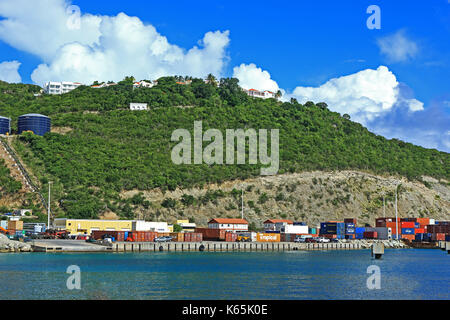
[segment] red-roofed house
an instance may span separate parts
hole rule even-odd
[[[208,228],[213,229],[218,229],[234,231],[248,231],[248,222],[244,219],[238,219],[220,218],[216,218],[208,222]]]
[[[281,231],[287,225],[293,225],[293,221],[285,219],[269,219],[264,222],[264,229],[267,231]]]

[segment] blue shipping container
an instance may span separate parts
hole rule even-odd
[[[364,237],[363,238],[363,233],[356,233],[355,236],[356,239],[363,239]]]
[[[402,228],[401,231],[402,234],[415,234],[415,229],[413,228]]]
[[[365,232],[365,228],[363,227],[359,227],[355,228],[355,233],[359,234],[363,234]]]

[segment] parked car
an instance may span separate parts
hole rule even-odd
[[[310,235],[300,235],[302,236],[297,236],[294,240],[294,242],[302,243],[306,242],[307,238],[308,239],[313,237]]]
[[[164,236],[160,237],[156,237],[154,240],[154,242],[170,242],[172,241],[172,237],[170,236]]]
[[[318,237],[318,242],[321,243],[326,243],[330,242],[330,239],[324,237],[320,237],[319,239]]]
[[[305,242],[308,243],[316,243],[318,242],[317,238],[306,238]]]
[[[76,240],[85,240],[89,239],[89,236],[87,235],[77,235],[76,238]]]

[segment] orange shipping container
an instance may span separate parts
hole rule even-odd
[[[402,236],[401,234],[402,239],[405,239],[411,241],[415,240],[415,235],[407,235],[403,234]]]
[[[416,228],[415,230],[415,234],[421,234],[425,233],[425,230],[422,228]]]
[[[430,220],[429,218],[417,218],[417,222],[421,225],[422,228],[422,225],[428,225]]]
[[[260,242],[280,242],[280,234],[278,233],[257,233],[257,241]]]

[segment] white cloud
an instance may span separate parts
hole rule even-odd
[[[233,72],[233,77],[239,79],[240,86],[246,89],[268,90],[276,93],[279,89],[278,85],[275,81],[271,79],[271,76],[268,71],[263,70],[259,68],[254,64],[252,63],[248,65],[244,64],[234,67]]]
[[[0,39],[15,48],[34,54],[47,61],[51,60],[59,48],[65,44],[75,42],[88,45],[93,45],[98,42],[100,36],[99,27],[102,17],[86,14],[80,16],[80,29],[69,28],[67,23],[71,15],[66,10],[70,4],[67,0],[42,0],[38,1],[20,0],[2,0],[0,3],[0,16],[7,18],[0,21]]]
[[[377,43],[382,54],[383,54],[387,57],[390,62],[402,62],[407,61],[414,58],[417,54],[419,50],[418,45],[407,37],[404,30],[400,30],[395,33],[391,35],[377,39]]]
[[[21,63],[17,61],[7,61],[0,63],[0,80],[5,81],[11,83],[20,83],[21,81],[21,77],[19,73],[18,72],[18,68],[20,67]]]
[[[295,97],[301,104],[307,101],[322,102],[326,102],[332,110],[343,114],[346,113],[351,115],[352,119],[364,124],[383,114],[390,111],[396,103],[402,102],[408,105],[410,111],[423,110],[423,104],[419,101],[415,99],[407,99],[402,96],[396,76],[385,66],[380,66],[376,70],[370,69],[363,70],[354,74],[331,79],[324,84],[318,87],[298,87],[294,89],[293,93],[287,96]]]
[[[116,16],[97,16],[86,14],[80,16],[80,29],[73,30],[66,25],[70,15],[65,10],[71,3],[61,0],[47,0],[36,3],[23,0],[3,0],[0,5],[0,14],[7,19],[0,21],[0,39],[19,49],[38,55],[45,61],[34,70],[31,77],[34,82],[41,85],[46,81],[53,80],[77,81],[88,84],[96,80],[104,81],[111,80],[118,81],[131,74],[138,79],[153,79],[167,75],[188,75],[196,77],[203,77],[210,73],[220,77],[228,58],[225,50],[229,43],[229,31],[207,32],[198,45],[188,50],[172,44],[151,25],[144,24],[139,18],[120,13]]]

